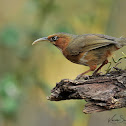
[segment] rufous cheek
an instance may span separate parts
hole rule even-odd
[[[63,51],[65,49],[68,44],[70,40],[67,38],[60,38],[56,41],[55,45],[62,49]]]

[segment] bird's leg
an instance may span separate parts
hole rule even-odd
[[[108,61],[107,58],[102,64],[101,66],[97,68],[95,72],[94,71],[93,76],[95,76],[100,69],[109,62]]]
[[[80,74],[76,77],[76,79],[80,79],[83,75],[83,78],[87,78],[89,76],[84,74],[86,74],[91,71],[94,71],[96,69],[97,65],[92,65],[94,66],[90,66],[90,69]]]

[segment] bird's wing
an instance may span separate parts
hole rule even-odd
[[[94,49],[105,46],[111,44],[119,44],[116,42],[116,38],[114,37],[109,36],[100,34],[84,34],[86,35],[82,35],[78,36],[71,41],[67,47],[66,50],[70,55],[77,55],[82,52],[86,52],[91,50]]]

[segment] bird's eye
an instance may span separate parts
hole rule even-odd
[[[51,38],[53,42],[54,41],[58,40],[58,38],[59,37],[55,36]]]

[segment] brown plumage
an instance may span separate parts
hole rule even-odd
[[[74,63],[88,66],[91,68],[80,75],[82,75],[87,73],[90,71],[95,71],[94,74],[96,74],[104,65],[108,63],[108,57],[112,55],[113,52],[117,50],[126,45],[126,38],[117,38],[106,35],[98,34],[90,34],[78,35],[74,35],[66,33],[57,33],[46,37],[40,38],[33,42],[33,44],[36,44],[37,42],[44,41],[48,41],[50,42],[61,50],[64,56],[69,60]],[[96,70],[95,70],[99,64],[101,64],[101,66]]]

